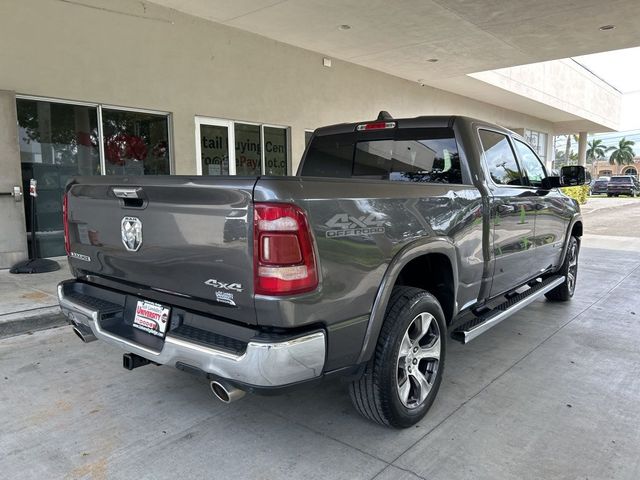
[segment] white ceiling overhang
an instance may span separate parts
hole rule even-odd
[[[157,4],[199,17],[410,80],[417,81],[467,95],[469,91],[478,90],[477,80],[471,81],[467,87],[463,86],[467,74],[636,46],[640,45],[638,22],[640,15],[640,0],[508,0],[348,0],[152,0]],[[489,86],[483,94],[497,104],[519,105],[528,112],[549,120],[556,118],[561,122],[578,120],[544,104],[537,106],[526,98],[518,99]],[[615,25],[614,30],[600,31],[600,26]],[[340,25],[349,25],[349,29],[341,29]]]

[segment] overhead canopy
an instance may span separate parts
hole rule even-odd
[[[503,92],[494,84],[484,88],[478,81],[466,78],[468,74],[636,46],[640,45],[638,34],[638,19],[640,15],[640,0],[538,0],[405,0],[401,1],[371,0],[332,1],[300,0],[153,0],[153,2],[183,12],[397,76],[512,108],[518,105],[524,108],[533,107],[536,116],[555,122],[578,122],[576,126],[593,130],[604,130],[616,127],[606,112],[595,111],[585,118],[580,110],[564,109],[540,99],[519,98],[514,102],[513,92]]]

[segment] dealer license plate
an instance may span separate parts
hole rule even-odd
[[[153,302],[138,300],[136,307],[133,327],[141,330],[158,337],[164,338],[168,327],[170,315],[170,308]]]

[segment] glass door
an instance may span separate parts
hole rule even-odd
[[[22,172],[25,211],[30,255],[33,250],[31,235],[31,203],[33,199],[28,193],[31,178],[37,180],[37,194],[34,219],[37,240],[36,247],[40,257],[52,257],[65,255],[63,235],[62,198],[67,180],[76,175],[88,176],[101,174],[97,107],[93,105],[69,104],[18,98],[16,102],[17,111],[20,155]]]
[[[235,134],[232,121],[213,119],[201,117],[196,117],[196,157],[198,161],[197,173],[201,175],[236,175],[235,148],[231,148],[235,145]]]

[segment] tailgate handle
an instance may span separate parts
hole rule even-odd
[[[145,195],[141,187],[115,187],[111,190],[113,190],[114,195],[119,198],[123,200],[123,206],[129,208],[143,208],[145,204]]]
[[[142,189],[139,187],[130,188],[118,187],[114,187],[113,192],[116,197],[127,199],[128,198],[135,198],[133,199],[141,198],[140,194],[142,193]]]

